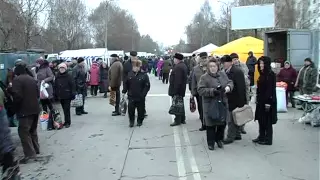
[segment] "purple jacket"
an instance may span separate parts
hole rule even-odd
[[[157,63],[157,71],[158,75],[159,75],[162,69],[164,62],[165,61],[161,60]]]

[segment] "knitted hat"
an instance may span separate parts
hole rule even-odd
[[[66,63],[60,63],[58,66],[59,70],[61,68],[67,69],[67,67]]]

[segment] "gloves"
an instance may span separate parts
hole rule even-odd
[[[231,90],[229,86],[226,86],[224,90],[225,90],[225,93],[229,93]]]
[[[269,104],[265,104],[265,111],[267,112],[271,111],[270,110],[271,105]]]

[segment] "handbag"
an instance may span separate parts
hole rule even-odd
[[[178,96],[173,96],[172,99],[172,104],[169,110],[169,114],[174,115],[185,115],[184,103],[183,98],[184,97]]]
[[[113,106],[115,106],[116,102],[116,91],[111,91],[110,93],[109,104]]]
[[[241,126],[253,120],[254,119],[253,112],[253,111],[250,105],[244,105],[243,107],[234,109],[232,112],[232,116],[234,121],[237,126]]]
[[[209,106],[208,117],[209,118],[214,121],[219,122],[225,122],[226,120],[227,115],[227,111],[225,103],[220,99],[214,99],[210,102]]]
[[[83,95],[81,94],[77,94],[75,97],[75,99],[71,101],[71,107],[79,107],[83,106]]]
[[[196,109],[196,105],[194,97],[190,97],[189,102],[190,110],[192,113],[196,111],[197,107]]]

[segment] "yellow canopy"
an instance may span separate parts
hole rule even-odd
[[[264,44],[262,40],[249,36],[245,37],[243,37],[239,39],[235,40],[215,49],[212,53],[212,54],[217,55],[224,55],[233,53],[237,53],[241,62],[246,63],[247,58],[248,56],[248,52],[251,51],[253,52],[256,58],[263,56],[263,50]],[[255,77],[255,84],[259,76],[259,74],[256,66]]]
[[[223,55],[228,54],[234,53],[241,54],[245,54],[247,55],[249,51],[251,51],[255,54],[263,54],[263,47],[264,45],[262,40],[249,36],[245,37],[243,37],[239,39],[235,40],[215,49],[212,53],[213,54]]]

